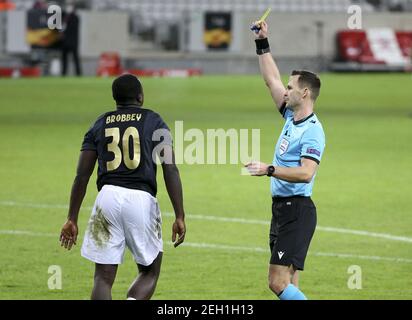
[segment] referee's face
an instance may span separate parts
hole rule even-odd
[[[292,109],[293,110],[297,108],[302,102],[304,94],[304,88],[302,89],[300,88],[298,83],[299,75],[294,75],[296,76],[290,76],[289,80],[284,97],[288,107]]]

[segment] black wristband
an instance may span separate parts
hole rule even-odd
[[[258,55],[262,55],[262,54],[270,52],[270,48],[269,43],[267,38],[262,38],[264,39],[255,39],[256,47],[256,52]]]

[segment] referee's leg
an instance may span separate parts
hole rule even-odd
[[[269,286],[272,291],[278,296],[280,300],[306,300],[305,296],[295,285],[291,283],[291,278],[292,280],[296,271],[292,265],[288,266],[280,265],[270,264],[269,271]]]
[[[293,266],[289,266],[270,264],[269,269],[269,287],[275,294],[279,295],[291,282],[291,278],[293,277],[294,271]]]
[[[296,270],[293,275],[291,281],[294,286],[299,287],[299,272],[300,271]]]

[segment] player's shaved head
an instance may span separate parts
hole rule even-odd
[[[315,101],[319,95],[320,92],[321,82],[319,78],[316,74],[309,71],[301,70],[294,70],[291,75],[294,76],[298,76],[298,83],[300,88],[302,88],[307,87],[311,92],[311,98],[314,102]]]
[[[115,79],[112,85],[112,91],[114,100],[119,104],[126,104],[135,103],[137,99],[138,104],[143,105],[143,89],[141,84],[137,77],[133,75],[129,74],[125,74]]]

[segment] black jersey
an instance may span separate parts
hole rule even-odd
[[[97,187],[99,192],[104,185],[112,185],[141,190],[148,192],[155,197],[157,192],[156,173],[156,163],[153,157],[153,150],[159,143],[172,144],[172,141],[169,128],[158,114],[150,110],[134,106],[123,106],[114,111],[108,112],[99,117],[94,124],[85,135],[81,150],[96,150],[98,158],[98,170]],[[157,129],[162,129],[167,135],[162,134],[163,139],[160,141],[153,141],[153,134]]]

